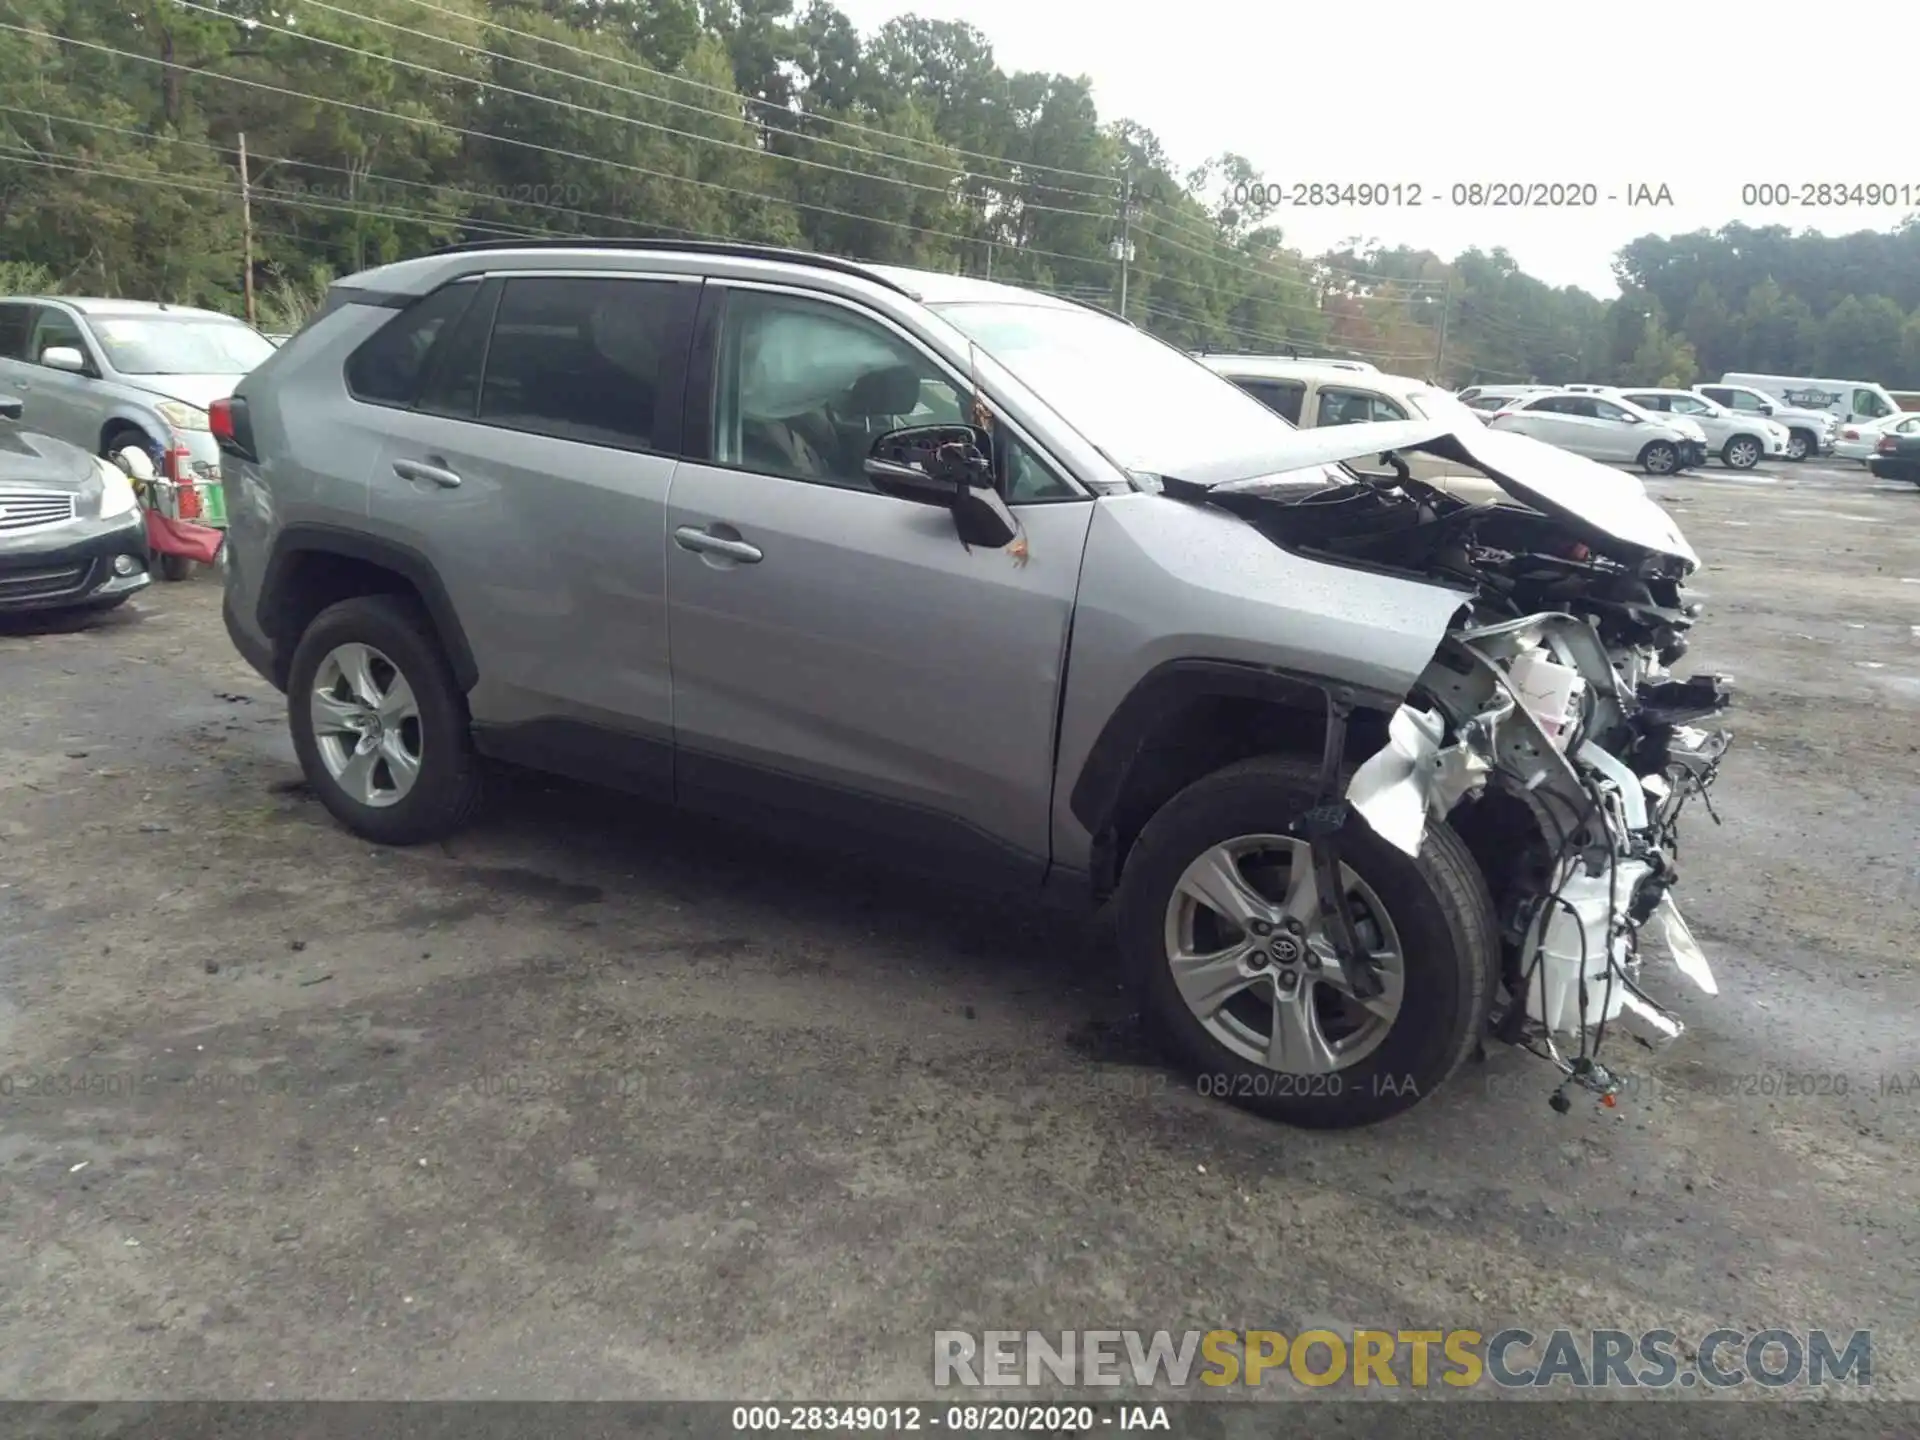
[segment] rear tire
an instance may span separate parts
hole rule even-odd
[[[1417,860],[1385,842],[1355,815],[1339,836],[1349,901],[1365,923],[1362,940],[1398,957],[1391,1018],[1362,1015],[1356,1035],[1378,1036],[1329,1068],[1282,1069],[1249,1057],[1260,1041],[1241,1038],[1241,1029],[1266,1006],[1278,1030],[1284,994],[1293,988],[1277,951],[1254,951],[1257,978],[1218,1003],[1210,995],[1190,1005],[1175,974],[1176,916],[1186,915],[1195,867],[1212,856],[1231,853],[1252,837],[1279,837],[1315,803],[1318,766],[1296,757],[1264,756],[1240,762],[1195,782],[1172,799],[1149,821],[1124,864],[1116,906],[1120,950],[1146,1016],[1163,1047],[1197,1075],[1202,1091],[1270,1117],[1305,1128],[1348,1128],[1378,1122],[1415,1105],[1452,1076],[1484,1033],[1499,965],[1496,924],[1484,880],[1463,843],[1445,823],[1432,823]],[[1321,965],[1310,961],[1305,980],[1312,993],[1341,1012],[1328,1026],[1339,1031],[1354,1012]],[[1226,945],[1286,946],[1283,934],[1255,941],[1257,924]],[[1273,875],[1235,863],[1240,882],[1265,895],[1255,877]],[[1181,972],[1195,990],[1195,961],[1186,959]],[[1222,947],[1211,939],[1195,949],[1215,954]]]
[[[336,819],[354,833],[382,844],[408,845],[446,838],[468,821],[481,800],[481,768],[472,744],[466,700],[426,616],[417,605],[399,596],[355,596],[324,609],[306,629],[291,660],[287,690],[291,738],[310,787]],[[333,697],[361,694],[365,687],[341,680],[341,656],[373,656],[377,689],[387,698],[406,696],[361,747],[366,764],[337,777],[335,767],[356,753],[337,728],[320,733],[315,713],[356,708]],[[316,689],[325,693],[316,706]]]
[[[1748,436],[1735,436],[1729,440],[1723,449],[1722,456],[1723,462],[1730,468],[1743,471],[1754,468],[1761,456],[1761,447],[1758,441]]]
[[[1640,453],[1639,463],[1647,473],[1657,475],[1671,475],[1678,469],[1679,452],[1673,444],[1663,441],[1652,441]]]

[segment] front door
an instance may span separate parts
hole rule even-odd
[[[369,482],[369,520],[377,533],[429,558],[466,630],[479,679],[469,700],[483,745],[495,753],[665,798],[670,789],[671,721],[663,561],[665,505],[678,442],[688,340],[699,287],[697,278],[611,276],[526,276],[446,288],[482,291],[471,303],[454,294],[440,317],[431,296],[413,311],[437,331],[418,344],[399,328],[390,359],[368,347],[365,386],[397,386],[410,402],[380,419],[388,438]]]
[[[709,282],[696,349],[715,354],[711,392],[690,404],[686,451],[669,493],[667,566],[678,793],[684,804],[797,829],[828,843],[843,829],[890,843],[899,856],[1035,879],[1048,859],[1054,738],[1069,628],[1092,506],[1034,449],[997,430],[1010,461],[1001,483],[1024,528],[1025,552],[964,546],[945,510],[879,495],[861,469],[873,438],[905,423],[953,423],[966,414],[964,383],[903,331],[866,308],[777,289]]]
[[[98,361],[90,342],[72,316],[52,306],[40,306],[28,353],[34,362],[30,391],[25,397],[23,425],[93,452],[100,450],[104,406],[98,374]],[[79,374],[50,367],[42,363],[47,350],[56,347],[76,349],[87,361],[93,375]]]

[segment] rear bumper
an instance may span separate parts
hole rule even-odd
[[[1887,457],[1875,454],[1866,461],[1870,471],[1875,477],[1920,484],[1920,456],[1913,459]]]
[[[34,534],[0,539],[0,612],[69,608],[125,595],[151,584],[145,523],[138,510],[109,520],[81,520]]]
[[[253,669],[277,689],[282,689],[282,683],[276,672],[274,647],[270,641],[240,618],[236,608],[233,586],[229,585],[223,590],[222,609],[223,624],[236,650]]]

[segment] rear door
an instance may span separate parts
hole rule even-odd
[[[1024,531],[1025,554],[961,544],[948,512],[878,494],[861,468],[871,442],[922,404],[938,423],[962,418],[967,383],[892,320],[855,303],[776,286],[709,280],[696,347],[700,388],[690,403],[685,459],[673,479],[666,525],[677,791],[684,804],[830,838],[838,828],[888,841],[900,853],[1034,880],[1048,863],[1056,717],[1081,560],[1094,506],[1037,447],[996,426],[1012,458],[1002,483]]]
[[[28,367],[29,344],[36,320],[36,306],[20,301],[0,301],[0,394],[25,401],[33,378]]]
[[[688,347],[700,283],[697,277],[621,273],[520,273],[446,288],[478,290],[470,302],[452,297],[437,320],[424,363],[412,359],[417,342],[396,345],[392,364],[368,363],[365,380],[377,388],[389,373],[420,372],[387,421],[388,438],[369,485],[369,519],[376,532],[429,558],[466,630],[479,678],[470,698],[480,740],[493,753],[663,797],[670,792],[672,712],[665,609],[664,510],[679,441]]]
[[[1567,441],[1578,438],[1572,435],[1565,406],[1569,403],[1569,397],[1550,396],[1537,400],[1529,401],[1523,398],[1514,402],[1498,427],[1530,436],[1547,443],[1573,448]]]

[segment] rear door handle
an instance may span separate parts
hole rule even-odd
[[[693,526],[681,526],[676,529],[674,537],[677,544],[692,552],[722,555],[741,563],[757,563],[763,559],[763,552],[756,546],[741,539],[714,534]]]
[[[461,483],[461,477],[453,471],[442,466],[413,460],[401,459],[392,463],[393,472],[403,479],[433,483],[443,488],[457,488]]]

